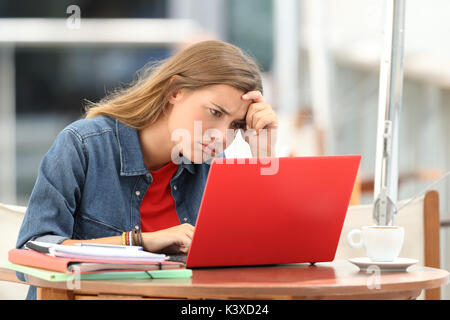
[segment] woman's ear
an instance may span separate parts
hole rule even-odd
[[[169,97],[169,102],[173,104],[173,103],[178,101],[182,98],[183,92],[184,90],[181,88],[172,92],[170,96]],[[172,86],[174,81],[178,79],[180,77],[177,75],[175,75],[171,77],[169,81],[169,87],[171,87]]]
[[[184,90],[185,89],[181,88],[172,92],[172,93],[169,97],[169,103],[173,104],[180,101],[183,98]]]

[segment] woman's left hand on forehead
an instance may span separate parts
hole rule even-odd
[[[242,96],[243,100],[251,101],[250,105],[247,112],[246,119],[247,129],[253,129],[257,131],[257,132],[261,129],[274,129],[278,127],[278,119],[275,113],[270,104],[266,103],[260,91],[249,91]]]
[[[251,101],[247,112],[246,119],[247,129],[251,134],[244,133],[244,139],[250,146],[251,152],[253,157],[266,156],[275,156],[275,152],[276,132],[278,125],[278,119],[276,114],[270,105],[265,102],[260,91],[251,91],[246,93],[242,97],[242,99]],[[261,129],[267,130],[264,135],[268,139],[265,141],[259,141],[260,133]],[[252,130],[256,130],[253,133]],[[272,130],[276,131],[272,132]]]

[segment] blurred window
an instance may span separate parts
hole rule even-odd
[[[226,3],[228,7],[228,19],[227,23],[228,29],[228,41],[236,45],[255,58],[262,67],[265,72],[271,70],[273,59],[273,29],[272,6],[272,0],[247,0],[243,1],[235,0],[227,0]]]
[[[167,57],[171,52],[169,48],[161,48],[70,46],[65,47],[49,46],[19,47],[15,47],[16,126],[16,168],[17,198],[18,204],[26,205],[35,182],[40,162],[61,129],[70,123],[82,117],[84,99],[98,101],[108,92],[119,86],[125,86],[135,78],[135,72],[151,60],[157,60]],[[79,5],[82,18],[167,18],[167,4],[166,0],[88,1],[60,0],[26,0],[0,1],[0,18],[67,18],[66,8],[71,5]]]

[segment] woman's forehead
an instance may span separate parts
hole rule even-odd
[[[242,95],[246,93],[229,85],[217,85],[206,90],[207,94],[201,95],[207,102],[212,104],[220,108],[225,109],[228,113],[232,114],[237,113],[243,109],[245,109],[243,112],[245,113],[250,103],[242,99]]]

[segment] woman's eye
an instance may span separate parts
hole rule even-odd
[[[221,112],[218,111],[214,109],[210,109],[211,114],[214,116],[219,117],[221,116]]]

